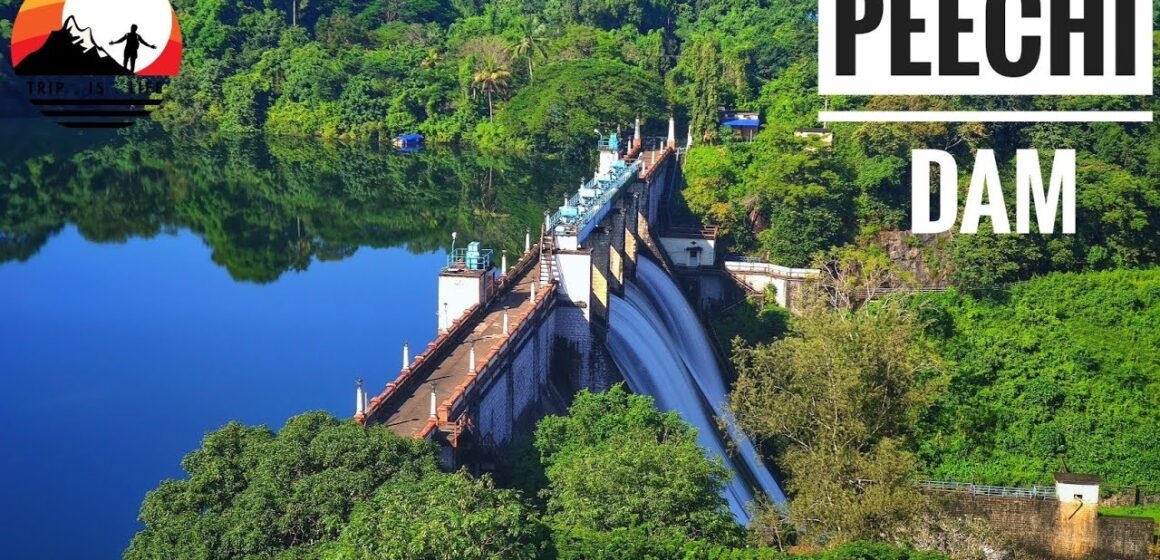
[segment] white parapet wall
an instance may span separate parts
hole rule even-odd
[[[749,260],[726,260],[724,264],[726,271],[755,291],[764,293],[771,285],[774,289],[776,302],[783,307],[787,307],[787,284],[791,281],[797,281],[815,278],[820,274],[820,270],[816,269],[794,268],[786,267],[773,264]]]
[[[567,251],[561,251],[554,254],[560,283],[559,288],[560,292],[558,297],[564,301],[571,302],[584,309],[585,317],[589,318],[590,298],[592,286],[592,256],[590,252],[584,251],[571,252]]]

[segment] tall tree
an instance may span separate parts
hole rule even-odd
[[[687,106],[689,113],[689,131],[701,139],[711,139],[716,137],[719,107],[724,101],[721,90],[722,70],[719,51],[716,43],[710,36],[698,35],[690,41],[689,45],[684,49],[676,67],[669,77],[669,85],[675,98],[683,102]]]
[[[472,79],[473,87],[487,96],[489,113],[489,121],[494,120],[494,112],[493,97],[506,91],[510,83],[511,73],[499,65],[495,59],[487,59],[479,69],[473,75]]]
[[[534,18],[528,18],[520,28],[519,38],[511,46],[513,57],[525,59],[528,67],[529,83],[534,83],[533,65],[536,58],[542,58],[546,56],[546,50],[544,44],[544,26]]]
[[[901,528],[923,505],[912,484],[916,471],[915,459],[903,448],[919,414],[931,397],[934,380],[941,370],[935,356],[920,339],[920,331],[914,318],[900,304],[888,302],[854,311],[833,311],[817,303],[793,322],[794,334],[770,344],[738,350],[735,360],[740,375],[729,402],[739,425],[751,435],[772,440],[782,450],[780,463],[789,475],[787,487],[791,495],[790,520],[795,527],[805,527],[804,540],[821,545],[833,545],[860,539],[878,539]]]

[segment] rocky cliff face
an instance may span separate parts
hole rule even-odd
[[[948,287],[951,270],[950,258],[951,238],[950,234],[931,235],[914,235],[907,231],[884,231],[878,233],[873,242],[886,249],[890,258],[900,269],[903,273],[912,278],[918,286],[930,288]]]

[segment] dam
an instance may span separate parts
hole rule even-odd
[[[403,345],[401,373],[374,396],[360,381],[356,390],[356,420],[365,424],[382,424],[403,437],[431,439],[440,446],[444,466],[489,470],[502,462],[506,446],[517,436],[530,433],[540,417],[565,412],[572,395],[583,388],[600,392],[623,380],[636,393],[650,395],[662,410],[676,412],[698,429],[698,441],[711,456],[719,458],[734,475],[722,495],[738,523],[748,524],[747,504],[760,496],[781,504],[786,498],[750,440],[732,425],[719,429],[717,419],[726,416],[728,388],[721,362],[704,326],[673,277],[673,266],[657,232],[665,226],[667,197],[680,172],[674,121],[670,118],[667,138],[645,142],[638,118],[630,142],[613,133],[600,138],[597,170],[557,207],[546,211],[539,232],[525,231],[524,252],[509,266],[506,252],[497,259],[494,252],[473,243],[453,249],[438,277],[439,335],[415,356]]]

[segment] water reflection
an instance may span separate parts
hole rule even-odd
[[[15,508],[0,513],[0,546],[10,558],[114,559],[139,528],[136,513],[144,493],[164,478],[181,476],[180,459],[207,432],[231,420],[280,426],[289,416],[320,407],[340,416],[350,415],[355,377],[380,388],[398,373],[399,349],[404,340],[419,348],[436,335],[436,277],[451,230],[492,247],[522,250],[524,226],[539,227],[543,209],[589,168],[439,149],[400,155],[385,147],[242,138],[170,137],[138,125],[123,133],[65,130],[49,122],[0,120],[0,139],[20,138],[7,144],[0,158],[0,421],[0,485]],[[59,539],[60,527],[68,527],[70,539]]]
[[[588,165],[514,157],[496,157],[461,149],[436,148],[403,155],[384,145],[328,143],[306,140],[271,140],[260,136],[233,138],[168,135],[141,125],[121,134],[70,131],[37,122],[23,143],[0,158],[0,262],[28,260],[68,224],[75,224],[86,240],[104,244],[188,228],[212,247],[212,258],[236,280],[263,283],[275,280],[287,271],[305,271],[312,262],[347,258],[360,247],[405,247],[417,254],[445,247],[450,231],[458,231],[462,239],[478,239],[498,249],[522,250],[524,227],[538,228],[544,208],[581,175]]]

